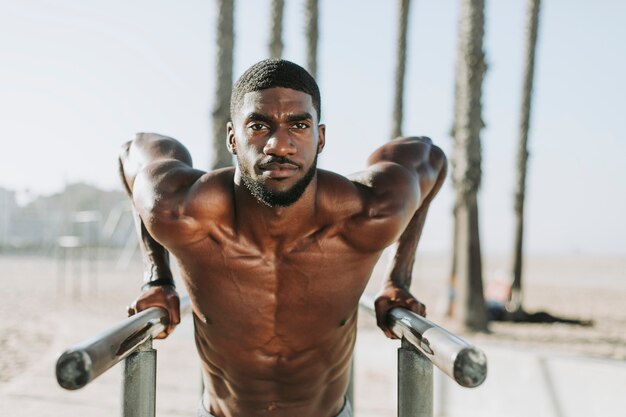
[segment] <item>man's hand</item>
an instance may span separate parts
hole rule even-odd
[[[420,302],[404,287],[388,285],[378,294],[375,301],[375,305],[377,324],[384,332],[387,337],[394,339],[398,339],[388,326],[387,315],[390,310],[396,307],[403,307],[421,316],[426,317],[426,306]]]
[[[180,316],[179,297],[176,290],[173,286],[165,285],[163,286],[154,286],[149,288],[138,297],[128,309],[129,317],[143,310],[153,307],[160,307],[166,310],[169,316],[169,322],[165,330],[155,337],[158,339],[163,339],[173,332],[174,328],[180,323]]]

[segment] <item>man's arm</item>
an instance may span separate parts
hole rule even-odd
[[[180,321],[179,301],[169,263],[169,255],[166,249],[150,235],[138,210],[142,211],[146,217],[152,218],[156,209],[175,209],[176,203],[186,187],[181,187],[185,179],[168,177],[167,166],[178,166],[179,170],[178,177],[190,177],[186,171],[191,171],[191,159],[186,149],[175,140],[154,134],[138,134],[134,140],[125,144],[119,158],[119,169],[123,184],[133,203],[133,210],[144,266],[144,283],[141,294],[129,308],[129,314],[133,314],[153,306],[164,308],[169,313],[169,323],[165,331],[157,337],[166,338]],[[138,193],[142,197],[138,202],[134,193],[136,180],[141,174],[144,178],[140,182]],[[162,201],[152,201],[151,195],[158,196]]]
[[[135,224],[138,231],[139,245],[141,250],[144,268],[144,283],[141,288],[142,292],[138,298],[128,307],[128,314],[133,315],[143,310],[155,306],[163,308],[168,312],[169,320],[165,331],[156,337],[160,339],[168,336],[180,322],[180,304],[169,262],[169,252],[150,235],[138,213],[133,209]]]
[[[380,172],[380,176],[389,178],[385,181],[378,180],[384,184],[383,190],[375,190],[374,198],[379,206],[378,210],[382,212],[395,213],[396,221],[408,223],[397,240],[396,251],[389,270],[388,276],[375,302],[378,325],[390,339],[395,337],[387,325],[387,314],[393,307],[404,307],[425,317],[426,307],[409,292],[415,255],[430,204],[444,182],[447,169],[447,162],[444,154],[438,147],[434,146],[429,138],[413,138],[399,138],[386,144],[373,153],[367,162],[371,169]]]

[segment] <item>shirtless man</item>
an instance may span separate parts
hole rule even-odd
[[[423,316],[426,308],[409,293],[414,255],[429,205],[445,178],[446,156],[426,138],[399,138],[382,146],[369,157],[367,169],[348,178],[316,167],[317,156],[325,145],[325,126],[320,123],[320,97],[317,83],[303,68],[284,60],[264,60],[247,70],[234,86],[231,102],[231,121],[227,126],[227,147],[237,160],[237,166],[207,173],[193,168],[189,152],[176,140],[155,134],[140,134],[124,146],[120,159],[121,172],[136,211],[147,268],[145,289],[135,303],[135,311],[158,305],[169,311],[170,323],[163,338],[180,322],[178,299],[168,264],[168,252],[175,256],[192,303],[197,348],[202,362],[205,390],[199,415],[223,417],[318,417],[351,416],[350,406],[345,399],[354,344],[359,299],[384,248],[398,242],[389,275],[376,301],[378,324],[389,337],[394,337],[386,325],[385,315],[391,307],[404,306]]]

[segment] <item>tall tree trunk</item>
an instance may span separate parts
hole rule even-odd
[[[530,118],[534,73],[536,44],[537,40],[540,6],[540,0],[528,0],[524,73],[523,87],[521,103],[521,111],[519,135],[517,169],[517,176],[514,207],[516,218],[514,249],[513,281],[508,308],[512,311],[519,311],[522,307],[522,274],[523,252],[524,210],[528,153],[528,134],[530,122]]]
[[[269,54],[271,58],[277,59],[282,57],[283,48],[282,35],[283,16],[284,6],[284,0],[272,0],[271,9],[271,33],[269,45]]]
[[[233,80],[234,21],[234,0],[217,0],[218,10],[217,35],[216,40],[217,44],[216,77],[215,83],[216,89],[212,112],[212,118],[213,128],[211,170],[232,165],[232,158],[226,147],[226,125],[230,117],[230,98]]]
[[[307,68],[310,74],[315,78],[317,77],[317,54],[319,33],[318,28],[318,19],[319,11],[318,0],[306,0],[306,31],[307,53]]]
[[[487,319],[483,293],[481,253],[479,233],[477,196],[481,180],[481,153],[480,132],[484,125],[481,115],[481,100],[482,84],[486,67],[483,49],[484,23],[484,0],[461,0],[458,41],[459,39],[456,67],[456,90],[455,109],[453,175],[457,195],[456,220],[457,224],[456,271],[457,284],[456,288],[457,306],[455,313],[458,320],[472,330],[487,330]]]
[[[448,279],[448,286],[446,316],[449,317],[454,317],[454,307],[456,300],[455,289],[457,285],[456,272],[457,265],[458,237],[458,203],[456,197],[455,199],[454,206],[452,211],[453,219],[453,225],[452,248],[450,267],[450,273]],[[453,188],[457,188],[453,184]],[[451,159],[451,163],[454,164],[454,163]]]
[[[453,218],[453,230],[451,254],[450,273],[448,281],[448,304],[446,314],[449,318],[454,316],[454,306],[456,301],[456,288],[457,284],[456,275],[457,267],[458,233],[459,226],[458,215],[459,198],[458,193],[454,198],[454,203],[452,212]],[[458,85],[459,79],[455,76],[454,85],[454,110],[453,115],[454,119],[450,130],[450,134],[454,142],[453,147],[456,148],[456,121],[459,105],[459,89]],[[460,185],[456,181],[456,175],[450,175],[452,184],[454,190],[458,190]],[[454,153],[449,156],[449,160],[452,167],[456,166],[454,159],[456,155]]]
[[[403,118],[403,101],[405,74],[406,55],[408,22],[411,0],[399,0],[399,8],[397,41],[395,83],[395,94],[393,116],[393,122],[391,138],[395,138],[401,135]]]

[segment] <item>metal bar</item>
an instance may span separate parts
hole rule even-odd
[[[459,337],[428,320],[404,308],[393,308],[388,314],[388,324],[396,336],[407,341],[443,372],[463,387],[477,387],[484,381],[487,375],[487,358],[483,352]],[[375,317],[374,303],[372,298],[363,296],[359,305]]]
[[[430,360],[413,347],[407,340],[403,338],[401,347],[398,350],[398,417],[433,417],[433,366]]]
[[[152,339],[150,338],[141,344],[138,349],[127,357],[124,364],[124,371],[122,411],[122,417],[155,417],[156,387],[156,364],[157,354],[156,350],[152,348]]]
[[[157,307],[152,307],[128,318],[96,336],[79,343],[66,350],[59,358],[56,365],[56,375],[59,385],[66,389],[72,390],[82,388],[98,376],[125,358],[146,341],[153,338],[166,328],[168,320],[168,315],[164,309]],[[186,296],[181,298],[180,303],[181,317],[191,311],[190,299]]]

